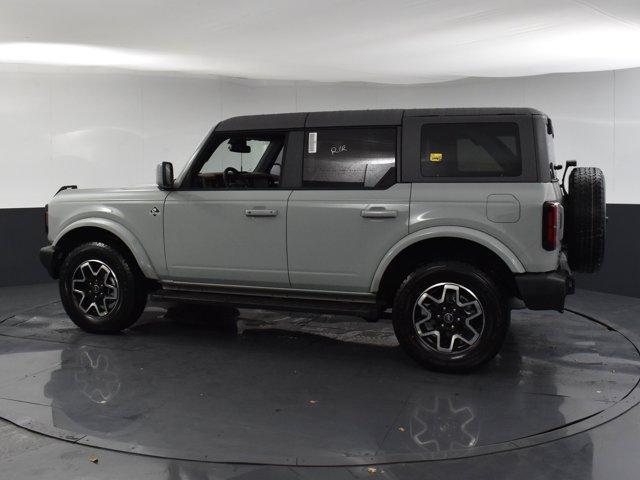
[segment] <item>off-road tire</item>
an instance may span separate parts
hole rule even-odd
[[[510,311],[504,294],[496,282],[485,272],[469,264],[456,261],[439,261],[419,267],[405,278],[397,292],[393,306],[393,324],[397,339],[406,353],[419,363],[430,370],[459,373],[468,372],[478,368],[493,358],[499,351],[504,341],[510,322]],[[429,288],[442,283],[458,284],[474,293],[484,312],[484,327],[477,341],[463,353],[444,353],[428,348],[418,334],[414,325],[414,307],[419,297]]]
[[[117,249],[103,242],[89,242],[81,245],[72,250],[65,258],[60,268],[59,287],[62,303],[67,314],[76,325],[87,332],[102,334],[111,334],[119,332],[133,325],[143,312],[147,301],[147,291],[144,278],[139,272],[137,266]],[[78,294],[73,293],[72,282],[81,265],[94,261],[104,264],[110,270],[117,279],[117,301],[113,302],[112,308],[103,316],[99,316],[97,307],[86,313],[78,302]]]
[[[573,169],[569,176],[569,187],[565,211],[565,240],[569,265],[572,270],[579,272],[592,273],[598,270],[603,262],[605,246],[606,218],[605,187],[604,175],[599,168],[589,167],[579,167]]]

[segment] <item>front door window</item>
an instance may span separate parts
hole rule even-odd
[[[191,187],[207,189],[242,188],[263,189],[280,187],[280,171],[284,146],[284,135],[227,135],[217,137],[213,143],[213,151],[201,164],[196,166],[190,180]]]

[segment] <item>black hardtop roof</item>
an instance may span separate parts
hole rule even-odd
[[[215,131],[273,130],[312,128],[352,126],[401,125],[403,117],[442,116],[517,115],[546,115],[542,112],[532,108],[516,108],[512,107],[500,108],[490,107],[492,108],[441,108],[419,109],[388,109],[306,112],[240,116],[234,117],[222,121],[216,126]]]

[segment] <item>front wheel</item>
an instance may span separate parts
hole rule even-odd
[[[116,333],[131,326],[139,317],[146,306],[147,294],[142,276],[137,273],[136,266],[116,249],[109,245],[101,242],[90,242],[78,246],[67,255],[60,269],[59,287],[62,303],[68,315],[75,324],[84,330],[93,333]]]
[[[428,264],[417,269],[406,278],[397,292],[393,308],[393,325],[399,343],[410,356],[429,369],[448,372],[464,372],[473,370],[492,359],[502,346],[510,322],[510,313],[501,290],[489,275],[471,265],[461,262],[446,261]]]

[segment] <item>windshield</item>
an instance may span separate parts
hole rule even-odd
[[[179,174],[176,178],[175,185],[177,186],[181,185],[191,166],[195,160],[198,154],[204,146],[208,139],[213,135],[215,128],[215,124],[208,132],[200,142],[193,153],[189,160],[181,169]]]

